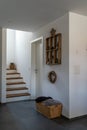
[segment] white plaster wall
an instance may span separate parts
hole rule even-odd
[[[71,118],[87,114],[87,83],[87,17],[72,13],[69,13],[69,76],[70,74],[69,78],[70,84],[69,92],[70,114],[70,118]]]
[[[6,101],[6,29],[0,27],[0,103],[5,103]]]
[[[0,101],[1,103],[5,103],[6,101],[6,31],[3,27],[3,30],[0,26]]]
[[[23,78],[26,83],[27,87],[31,88],[30,87],[30,82],[31,78],[30,74],[31,76],[30,65],[30,57],[31,55],[29,53],[30,47],[30,43],[29,45],[30,41],[31,37],[32,37],[32,33],[20,31],[16,31],[16,44],[15,49],[16,47],[15,52],[15,61],[17,68],[18,72],[22,73],[21,74],[22,77],[23,75]],[[29,91],[30,93],[30,90]]]
[[[2,92],[1,94],[2,90],[2,28],[0,28],[0,101],[1,103],[1,98]]]
[[[15,63],[15,41],[16,43],[15,34],[16,31],[15,30],[7,29],[7,51],[6,49],[7,53],[6,59],[7,61],[7,68],[8,68],[10,63],[12,62]]]
[[[1,103],[6,103],[6,29],[2,28],[2,83],[1,87],[2,85],[1,94],[2,94],[1,97]],[[0,33],[0,35],[1,35],[1,34]]]
[[[48,96],[50,96],[62,102],[63,104],[63,115],[67,117],[69,117],[69,17],[68,12],[67,14],[53,22],[46,26],[42,28],[37,32],[33,35],[33,41],[36,38],[43,36],[44,52],[43,70],[42,75],[43,75],[43,79],[41,87],[42,91],[41,95]],[[45,50],[46,36],[47,38],[50,34],[50,32],[51,28],[55,28],[57,31],[57,33],[62,33],[62,61],[61,65],[57,65],[49,66],[51,65],[46,65],[45,58],[46,60],[45,55]],[[52,71],[53,69],[57,74],[57,80],[55,84],[51,84],[48,79],[48,72]]]

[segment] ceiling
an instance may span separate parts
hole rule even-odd
[[[43,26],[56,19],[62,16],[67,12],[70,11],[84,15],[87,15],[87,0],[0,0],[0,26],[2,27],[15,29],[20,30],[31,31],[35,31],[42,27]]]

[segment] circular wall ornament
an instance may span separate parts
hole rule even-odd
[[[56,75],[55,71],[50,71],[52,72],[49,72],[48,76],[49,80],[51,83],[55,83],[57,78],[57,73]]]

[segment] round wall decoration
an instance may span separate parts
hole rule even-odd
[[[50,71],[52,72],[49,72],[48,76],[49,80],[51,83],[55,83],[57,78],[57,73],[56,75],[55,71]]]

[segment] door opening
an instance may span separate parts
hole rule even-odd
[[[42,84],[43,70],[43,38],[42,37],[40,38],[35,40],[31,42],[31,98],[34,99],[39,96],[41,95],[42,91]]]

